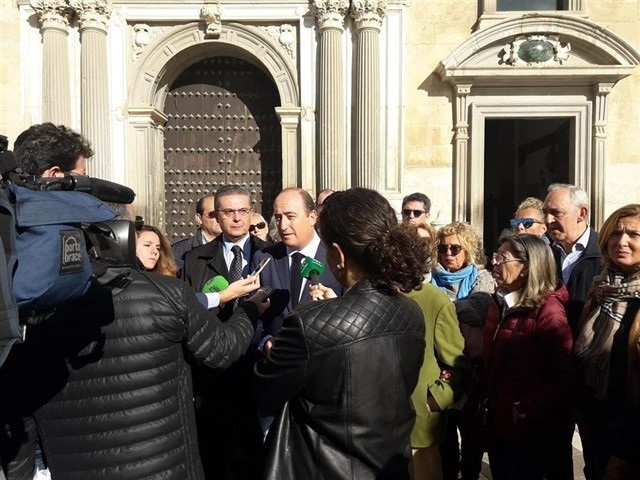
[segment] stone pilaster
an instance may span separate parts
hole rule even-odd
[[[317,133],[318,141],[316,183],[316,191],[326,188],[341,190],[348,188],[345,133],[345,119],[346,113],[344,99],[344,64],[342,52],[342,37],[344,30],[344,20],[349,8],[349,0],[314,0],[313,4],[320,37],[319,46],[319,60],[320,70]]]
[[[604,212],[604,196],[597,193],[605,191],[605,181],[606,147],[608,116],[608,96],[612,89],[615,83],[600,83],[594,86],[594,108],[593,160],[591,172],[591,183],[588,187],[590,191],[591,199],[591,216],[590,223],[600,229],[605,219]]]
[[[470,217],[470,213],[466,199],[466,195],[471,180],[470,175],[469,156],[468,152],[469,136],[468,132],[469,126],[468,98],[471,90],[471,84],[464,84],[455,86],[455,127],[454,162],[453,219],[457,221],[469,221]]]
[[[66,0],[34,0],[30,3],[37,15],[42,35],[43,49],[42,93],[43,97],[42,121],[58,124],[71,125],[71,107],[69,69],[68,38],[68,31],[69,21],[73,14],[73,11]]]
[[[380,143],[381,139],[381,115],[379,51],[379,35],[386,9],[386,0],[352,0],[350,14],[354,20],[356,29],[355,92],[355,116],[354,120],[355,128],[353,132],[354,143],[353,178],[354,186],[370,188],[377,190],[381,190],[384,184],[384,172],[382,163]]]
[[[89,174],[94,177],[108,179],[112,179],[110,146],[111,142],[109,104],[109,95],[106,36],[112,8],[106,0],[70,0],[77,14],[81,41],[81,119],[82,133],[92,144],[95,154],[94,158],[87,165]]]

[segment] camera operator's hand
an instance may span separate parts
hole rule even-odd
[[[267,310],[270,305],[270,301],[268,297],[265,297],[264,293],[260,290],[259,290],[246,300],[247,301],[254,303],[257,307],[260,316]]]
[[[220,303],[224,304],[249,294],[260,287],[260,281],[259,276],[251,276],[244,279],[236,280],[238,281],[232,283],[225,289],[219,292]]]

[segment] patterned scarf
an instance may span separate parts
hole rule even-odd
[[[581,323],[574,349],[575,355],[585,364],[585,380],[588,385],[594,388],[597,399],[606,399],[609,382],[610,355],[614,337],[620,326],[630,300],[640,299],[640,270],[626,277],[619,271],[607,266],[599,276],[594,277],[593,289],[595,289],[595,301],[596,307]]]

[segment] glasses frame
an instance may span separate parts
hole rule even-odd
[[[253,232],[255,230],[260,230],[266,228],[267,225],[266,222],[259,222],[256,224],[251,224],[249,227],[249,232]]]
[[[505,255],[501,253],[497,252],[493,252],[491,262],[495,265],[499,265],[514,262],[520,262],[524,263],[525,261],[521,259],[515,258],[511,258],[505,257]],[[498,256],[499,257],[502,257],[503,260],[499,260]]]
[[[427,212],[424,210],[406,209],[402,209],[401,213],[403,217],[411,218],[410,217],[410,215],[413,214],[413,217],[416,218],[420,217],[420,216],[425,214]]]
[[[239,209],[229,209],[215,210],[220,213],[222,217],[227,218],[233,218],[237,213],[240,218],[245,218],[253,212],[252,208],[243,208]]]
[[[514,229],[518,228],[521,223],[525,229],[529,229],[535,224],[543,224],[543,222],[533,218],[512,218],[509,222],[511,228]]]
[[[455,244],[450,245],[446,244],[438,244],[436,248],[438,254],[444,255],[450,252],[451,256],[455,257],[459,255],[464,249],[463,245]]]

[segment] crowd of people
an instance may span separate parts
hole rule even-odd
[[[544,199],[525,198],[516,208],[496,246],[487,246],[469,222],[453,222],[436,229],[430,223],[431,200],[421,192],[406,196],[398,213],[380,193],[365,188],[320,191],[316,200],[305,189],[284,188],[273,201],[273,218],[268,220],[253,209],[250,192],[238,185],[226,185],[195,203],[196,232],[173,245],[158,227],[134,220],[132,209],[112,209],[136,236],[135,255],[97,277],[84,297],[47,312],[28,312],[26,339],[13,347],[0,372],[0,480],[33,479],[39,450],[52,479],[132,479],[255,480],[358,479],[478,480],[485,452],[494,480],[573,480],[572,439],[577,426],[583,444],[586,480],[640,480],[640,203],[615,209],[597,232],[589,222],[589,197],[582,187],[553,183]],[[32,176],[85,175],[92,148],[80,134],[61,126],[44,124],[32,126],[16,139],[13,151],[22,170]]]

